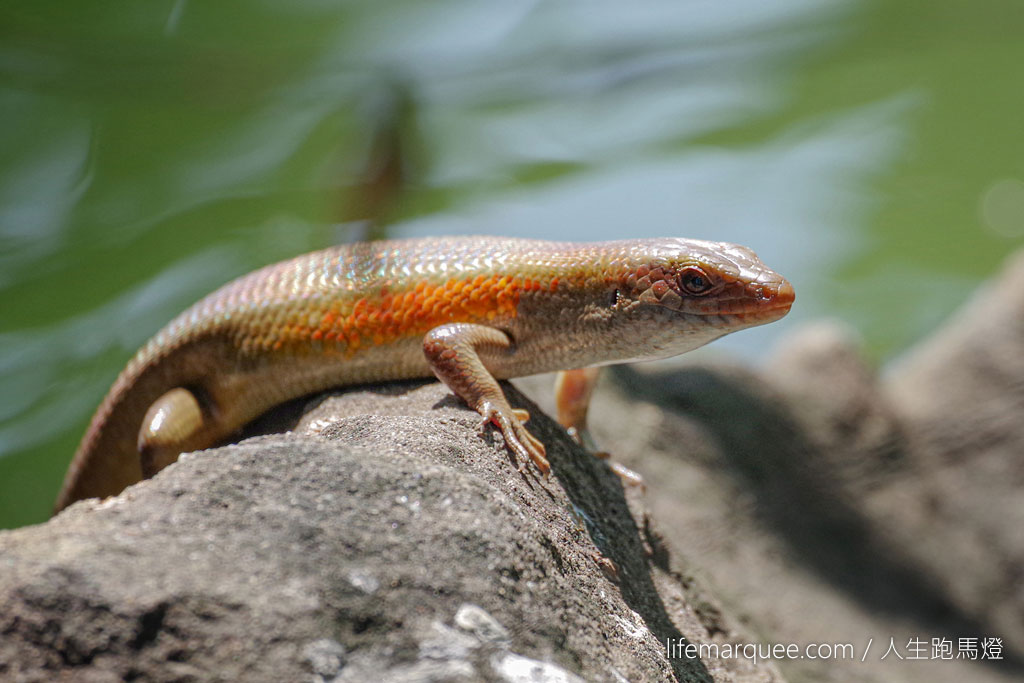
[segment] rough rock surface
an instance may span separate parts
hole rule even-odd
[[[599,444],[646,477],[648,493],[621,484],[605,465],[583,453],[533,405],[511,394],[535,416],[530,427],[549,447],[554,473],[549,482],[518,474],[498,438],[439,384],[403,385],[354,391],[290,405],[254,428],[278,434],[195,454],[109,502],[82,502],[45,525],[0,534],[0,680],[622,681],[661,680],[889,682],[1013,681],[1024,677],[1024,260],[1022,255],[942,329],[881,376],[863,362],[851,331],[824,323],[797,333],[761,370],[704,361],[675,368],[617,368],[596,394],[590,421]],[[665,640],[707,645],[794,644],[797,656],[765,662],[730,656],[666,657]],[[548,380],[530,379],[520,384],[550,406]],[[999,644],[998,659],[985,659],[987,642]],[[962,657],[965,642],[977,647],[977,660]]]
[[[582,452],[532,405],[534,431],[548,443],[554,474],[548,482],[517,473],[499,439],[438,383],[349,392],[314,402],[292,434],[256,437],[234,446],[190,454],[157,476],[106,502],[82,501],[47,524],[0,533],[0,680],[315,681],[497,681],[782,680],[772,665],[736,659],[666,657],[666,642],[741,643],[752,641],[673,561],[636,499],[632,515],[622,485],[603,463]]]

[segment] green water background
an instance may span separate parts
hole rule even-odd
[[[258,266],[359,235],[361,178],[374,171],[381,139],[401,142],[394,155],[404,180],[379,211],[388,234],[400,236],[483,233],[582,240],[671,234],[743,242],[795,282],[799,305],[784,322],[723,340],[722,348],[753,360],[801,323],[829,315],[846,321],[862,335],[869,358],[885,363],[934,328],[1024,240],[1024,4],[1014,0],[813,0],[608,3],[348,2],[28,2],[14,0],[0,11],[0,529],[45,520],[70,457],[97,404],[132,353],[175,313],[226,281]]]

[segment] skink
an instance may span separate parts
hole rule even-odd
[[[794,299],[793,287],[743,246],[677,238],[572,243],[488,237],[458,237],[358,243],[315,252],[257,270],[224,286],[175,318],[140,350],[122,372],[97,411],[68,470],[56,507],[57,511],[82,498],[113,495],[175,461],[180,453],[217,445],[276,404],[333,387],[435,375],[498,430],[521,463],[532,462],[545,476],[549,469],[544,447],[524,426],[529,415],[510,406],[496,380],[532,374],[667,357],[686,352],[733,331],[777,320],[787,313]]]

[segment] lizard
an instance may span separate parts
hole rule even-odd
[[[525,428],[528,412],[511,408],[497,380],[540,373],[670,357],[691,350],[733,331],[774,321],[787,314],[794,300],[793,286],[745,247],[723,242],[667,238],[578,243],[494,237],[452,237],[354,243],[317,251],[256,270],[229,283],[181,313],[144,345],[120,374],[96,412],[69,467],[54,511],[83,498],[112,496],[174,462],[181,453],[225,443],[238,429],[280,403],[344,385],[436,376],[484,419],[498,428],[523,471],[531,462],[544,477],[550,470],[544,445]],[[563,383],[576,395],[589,396],[581,381]],[[585,406],[565,411],[585,417]]]

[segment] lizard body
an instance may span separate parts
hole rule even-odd
[[[436,375],[481,415],[501,429],[509,448],[547,474],[543,445],[522,426],[528,415],[509,406],[496,380],[551,371],[672,356],[693,349],[732,331],[776,320],[786,314],[793,300],[793,287],[743,246],[674,238],[574,243],[490,237],[461,237],[357,243],[315,252],[257,270],[222,287],[175,318],[134,356],[102,402],[68,470],[56,510],[85,497],[113,495],[174,461],[181,452],[214,446],[278,403],[333,387]]]

